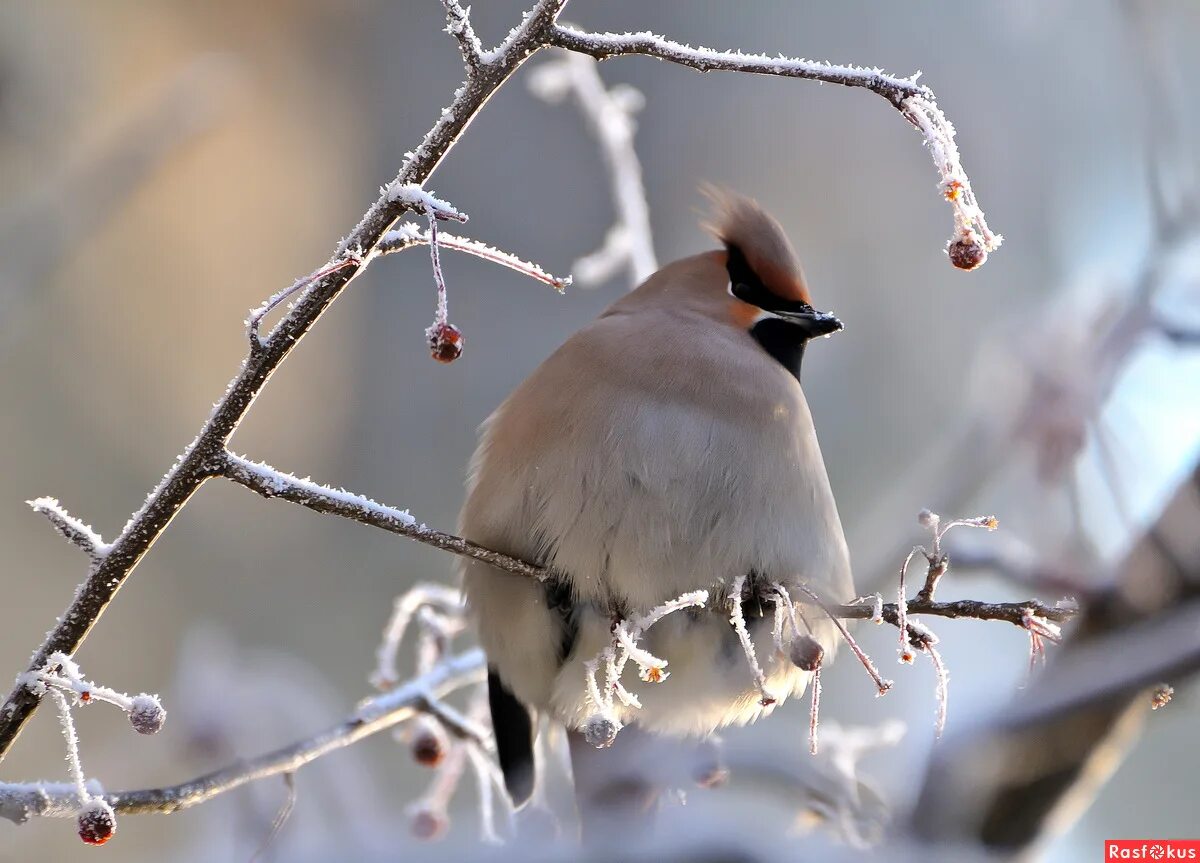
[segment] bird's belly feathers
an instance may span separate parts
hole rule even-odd
[[[643,612],[691,590],[708,589],[711,607],[699,615],[674,614],[648,631],[642,646],[669,662],[670,679],[656,685],[641,684],[631,665],[624,679],[644,705],[621,718],[663,733],[692,734],[753,720],[767,711],[728,620],[724,590],[736,576],[755,572],[769,581],[808,584],[835,601],[849,600],[852,592],[845,542],[806,404],[797,387],[796,398],[733,417],[719,417],[694,404],[655,402],[650,409],[593,416],[568,440],[543,439],[502,473],[488,461],[487,435],[477,458],[477,480],[464,513],[464,528],[471,539],[545,564],[571,585],[578,629],[568,656],[562,656],[558,612],[546,607],[542,587],[478,564],[466,564],[465,586],[488,657],[520,700],[552,711],[570,726],[579,726],[595,709],[587,700],[583,662],[597,655],[609,641],[613,614]],[[794,667],[774,649],[769,616],[750,625],[771,694],[780,700],[803,691],[810,675]],[[816,626],[828,652],[835,646],[828,626]],[[492,492],[502,487],[520,494]]]

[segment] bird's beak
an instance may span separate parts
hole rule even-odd
[[[802,308],[783,310],[773,310],[772,314],[803,328],[811,339],[820,336],[829,336],[844,329],[844,325],[839,318],[830,313],[818,311],[804,304]]]

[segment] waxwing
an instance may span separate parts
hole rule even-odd
[[[587,695],[585,664],[611,642],[613,623],[700,588],[711,592],[706,609],[668,616],[647,632],[641,646],[670,663],[670,678],[656,684],[640,683],[633,667],[621,681],[640,701],[640,709],[616,702],[616,725],[633,725],[640,736],[699,738],[727,725],[750,723],[774,708],[758,687],[729,617],[734,603],[740,603],[773,700],[801,695],[812,676],[778,650],[771,634],[777,595],[770,584],[805,585],[833,603],[854,597],[847,546],[799,375],[807,341],[842,329],[836,317],[814,310],[796,255],[778,223],[752,200],[715,191],[711,230],[724,247],[666,265],[563,344],[524,381],[483,424],[460,521],[461,534],[474,542],[548,568],[554,575],[544,583],[470,559],[461,564],[466,598],[488,658],[490,703],[499,759],[510,795],[519,807],[533,794],[535,717],[540,713],[567,727],[574,746],[597,709]],[[835,645],[834,628],[809,604],[800,613],[829,657]],[[744,583],[740,597],[728,595],[738,579]]]

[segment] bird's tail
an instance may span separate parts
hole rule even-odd
[[[494,669],[489,669],[488,681],[489,703],[498,758],[508,792],[515,808],[519,808],[529,801],[534,791],[536,774],[534,756],[534,726],[530,712],[507,687]]]

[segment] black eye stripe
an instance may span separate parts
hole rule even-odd
[[[811,307],[803,302],[785,299],[772,292],[750,266],[743,252],[738,246],[729,244],[727,248],[727,259],[726,268],[730,278],[731,291],[735,297],[766,311],[777,312],[804,312],[811,311]]]

